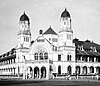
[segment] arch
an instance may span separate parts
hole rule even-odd
[[[34,78],[39,78],[39,69],[40,68],[36,67],[34,69]]]
[[[48,53],[46,51],[44,54],[44,59],[48,59]]]
[[[100,74],[100,67],[98,65],[96,68],[96,73],[99,74]]]
[[[67,61],[71,61],[72,57],[73,56],[69,53],[67,56]]]
[[[38,60],[38,53],[35,53],[34,55],[34,59],[37,60]]]
[[[80,74],[80,66],[76,66],[76,74]]]
[[[27,79],[28,79],[32,78],[33,74],[33,70],[32,67],[28,66],[26,71],[27,73]]]
[[[59,64],[58,69],[58,73],[60,76],[61,72],[61,66]]]
[[[67,73],[70,74],[72,73],[72,69],[70,65],[67,67]]]
[[[41,67],[41,78],[46,78],[46,69],[43,65],[43,67]]]
[[[50,50],[49,47],[48,47],[45,45],[39,45],[37,46],[33,48],[32,47],[31,53],[34,54],[35,52],[40,53],[48,52],[49,54]]]
[[[90,68],[90,73],[94,73],[94,67],[92,65]]]
[[[42,60],[43,60],[43,53],[39,53],[39,59]]]
[[[83,69],[83,74],[87,74],[87,66],[84,66]]]

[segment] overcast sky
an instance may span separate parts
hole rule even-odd
[[[60,17],[62,12],[64,11],[65,7],[66,7],[69,12],[71,16],[72,22],[72,28],[74,32],[74,38],[77,38],[81,40],[86,40],[88,39],[97,43],[100,44],[100,0],[0,0],[0,54],[4,53],[8,51],[17,45],[18,40],[17,39],[17,34],[19,30],[19,19],[22,14],[23,14],[24,10],[28,16],[29,16],[31,24],[32,41],[33,40],[37,38],[39,29],[43,29],[44,32],[50,25],[51,25],[54,31],[55,30],[58,34],[58,32],[60,28]]]

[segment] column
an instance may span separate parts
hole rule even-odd
[[[88,58],[88,63],[89,61],[89,56]]]
[[[83,72],[83,67],[81,65],[80,70],[80,74],[84,73]]]
[[[82,58],[83,58],[81,55],[81,61],[82,63]]]
[[[96,61],[96,57],[94,57],[94,63]]]
[[[41,69],[39,69],[39,79],[41,79]]]
[[[94,67],[94,74],[96,74],[96,67]]]
[[[90,71],[90,67],[87,67],[87,72],[89,75]]]

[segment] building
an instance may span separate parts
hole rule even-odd
[[[39,33],[38,37],[34,41],[31,39],[30,24],[30,18],[26,15],[25,11],[21,17],[20,16],[19,23],[20,29],[18,33],[18,43],[16,47],[12,49],[8,52],[1,55],[0,56],[0,77],[4,77],[8,78],[12,77],[12,78],[16,77],[24,79],[45,79],[47,80],[53,78],[64,78],[69,75],[72,76],[72,77],[77,75],[82,76],[96,76],[96,74],[100,74],[100,45],[93,42],[88,41],[90,40],[83,41],[79,41],[79,39],[73,39],[73,31],[71,25],[71,17],[69,12],[65,9],[61,14],[60,21],[61,27],[58,33],[57,33],[53,30],[51,26],[44,32],[42,31],[44,30],[40,30]]]

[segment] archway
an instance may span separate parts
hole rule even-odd
[[[36,67],[34,69],[34,78],[39,78],[39,69],[40,68]]]
[[[41,78],[46,78],[46,68],[45,67],[41,67]]]
[[[80,66],[76,66],[76,74],[80,74]]]
[[[94,67],[92,65],[90,68],[90,73],[94,73]]]
[[[27,67],[27,79],[28,79],[32,78],[33,74],[33,70],[32,67]]]
[[[68,74],[71,74],[72,70],[71,66],[68,66],[67,70],[68,68]]]
[[[61,66],[58,66],[58,73],[60,76],[61,72]]]
[[[85,65],[83,68],[83,74],[87,74],[87,67]]]
[[[100,74],[100,67],[98,67],[100,66],[96,67],[96,73],[99,74]]]

